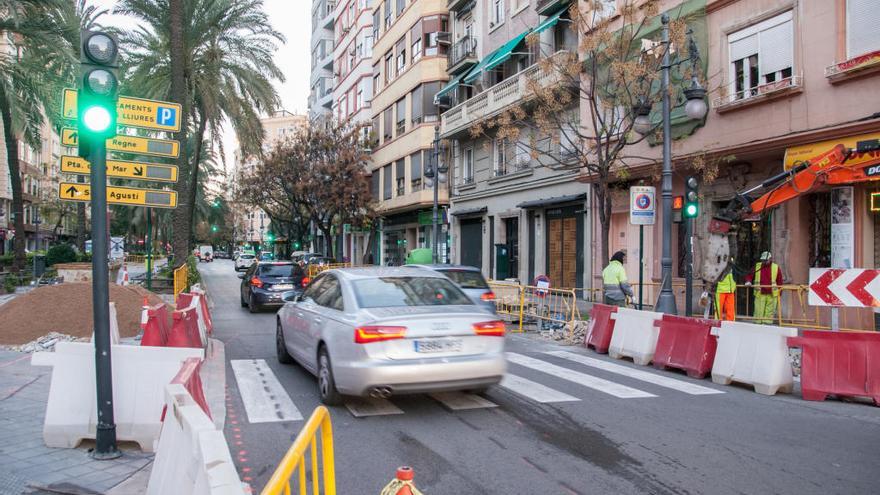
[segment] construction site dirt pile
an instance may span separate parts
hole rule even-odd
[[[66,283],[57,285],[45,286],[16,297],[12,300],[0,306],[0,345],[19,345],[27,343],[53,332],[84,338],[90,337],[93,331],[92,292],[90,283]],[[110,283],[110,301],[115,303],[120,334],[122,338],[136,336],[140,330],[140,320],[144,297],[146,295],[151,306],[163,303],[159,296],[138,286],[121,286]],[[169,307],[169,315],[173,308]]]

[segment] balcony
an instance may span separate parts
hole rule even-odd
[[[447,56],[448,60],[447,71],[451,74],[456,74],[470,68],[478,62],[477,57],[477,39],[471,36],[465,36],[454,43],[451,47]]]
[[[463,7],[469,4],[474,4],[476,0],[448,0],[447,9],[451,12],[455,11],[464,10]],[[470,8],[466,9],[468,10],[472,9],[474,5],[469,5]]]
[[[802,76],[798,75],[794,75],[780,80],[718,97],[713,100],[713,107],[717,112],[721,113],[788,96],[803,91],[803,83]]]
[[[569,6],[571,0],[539,0],[536,9],[537,13],[542,16],[546,16],[553,15]]]
[[[825,72],[825,77],[832,83],[836,83],[866,74],[874,72],[880,71],[880,49],[869,53],[858,56],[837,64],[826,67]]]
[[[321,28],[324,29],[333,29],[334,18],[332,14],[335,8],[337,2],[322,2],[313,13],[313,30]]]
[[[545,70],[541,69],[540,64],[535,64],[443,113],[441,117],[441,137],[447,138],[466,130],[472,125],[481,120],[495,116],[504,110],[531,97],[528,83],[533,80],[542,88],[558,84],[564,81],[553,66],[549,67]],[[571,52],[565,51],[559,51],[552,58],[572,56]]]

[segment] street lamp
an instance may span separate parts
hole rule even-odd
[[[655,308],[660,313],[677,314],[676,302],[672,289],[672,216],[673,196],[672,192],[671,133],[671,114],[669,90],[670,77],[669,36],[669,15],[664,13],[661,17],[662,29],[662,44],[665,48],[663,53],[661,82],[663,142],[662,183],[663,215],[661,269],[661,290]],[[684,91],[686,100],[685,111],[688,117],[694,119],[703,119],[708,110],[705,100],[706,90],[701,87],[696,77],[698,68],[699,52],[690,30],[689,33],[688,46],[689,56],[687,60],[691,62],[693,75],[690,87]],[[633,125],[635,130],[644,135],[651,131],[650,120],[647,113],[643,113],[646,106],[650,113],[650,107],[644,99],[639,101],[644,104],[636,109]]]
[[[441,183],[447,183],[447,178],[448,166],[440,158],[445,151],[440,138],[440,128],[438,124],[435,128],[435,135],[433,143],[432,160],[425,171],[426,183],[429,187],[433,186],[432,247],[432,263],[439,263],[440,259],[439,246],[439,237],[440,233],[439,224],[439,188]]]

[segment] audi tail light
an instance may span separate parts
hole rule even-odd
[[[403,326],[365,326],[356,328],[354,334],[354,339],[355,343],[363,344],[377,342],[399,339],[405,338],[407,328]]]
[[[494,336],[503,337],[505,334],[505,322],[498,320],[494,321],[490,321],[472,324],[475,334],[482,336]]]

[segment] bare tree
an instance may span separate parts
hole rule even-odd
[[[574,2],[569,12],[571,19],[560,19],[559,24],[566,23],[578,41],[577,48],[550,53],[534,33],[525,38],[532,52],[541,54],[536,69],[526,79],[527,94],[521,103],[486,121],[477,124],[470,129],[471,137],[485,136],[504,140],[527,153],[542,166],[563,170],[578,169],[585,175],[592,189],[601,227],[601,259],[609,259],[609,238],[612,208],[612,187],[630,178],[631,166],[653,160],[633,153],[634,145],[647,140],[654,142],[662,140],[659,120],[661,64],[665,50],[669,50],[675,69],[669,92],[674,105],[683,102],[682,81],[689,81],[695,75],[705,88],[704,69],[692,70],[702,66],[693,49],[679,49],[688,46],[688,22],[694,14],[681,9],[670,11],[670,45],[660,43],[659,0],[622,0],[617,5],[617,15],[611,16],[605,1]],[[647,117],[649,128],[644,135],[634,131],[638,116]]]

